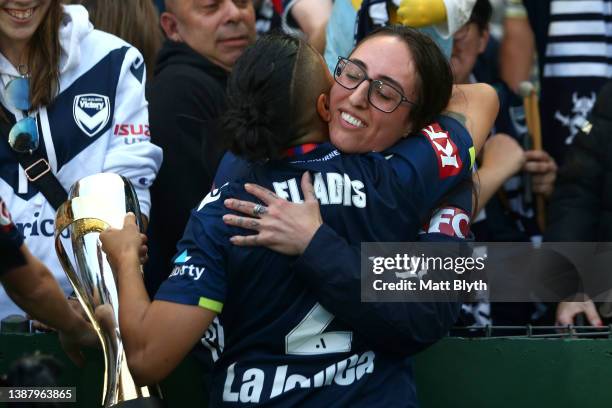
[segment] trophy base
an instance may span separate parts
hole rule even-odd
[[[140,398],[121,402],[115,405],[112,405],[112,408],[166,408],[166,406],[162,400],[157,397],[153,396],[152,397]]]

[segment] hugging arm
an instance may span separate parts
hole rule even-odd
[[[477,153],[481,150],[493,126],[499,110],[499,100],[496,91],[489,85],[481,83],[476,84],[458,85],[454,85],[451,99],[446,109],[447,112],[457,115],[465,119],[464,125],[468,131],[472,138],[473,144]]]
[[[328,310],[366,338],[372,347],[401,355],[412,355],[421,351],[445,335],[458,318],[460,305],[455,302],[361,302],[361,277],[360,248],[349,244],[326,225],[322,225],[306,250],[293,265],[294,270],[309,286],[315,293],[318,301]]]
[[[476,215],[480,212],[505,182],[522,168],[526,160],[525,153],[522,148],[515,139],[506,134],[500,133],[490,136],[483,149],[482,159],[477,172],[474,176],[474,182],[479,186],[478,207],[476,210]]]
[[[263,214],[257,219],[227,215],[223,219],[227,224],[259,229],[259,234],[232,238],[233,243],[244,246],[263,245],[286,254],[300,255],[293,266],[293,270],[309,287],[315,294],[316,299],[329,311],[362,335],[372,347],[401,355],[411,355],[422,350],[446,334],[458,317],[459,304],[455,302],[415,302],[405,303],[361,302],[361,262],[359,246],[353,246],[322,222],[317,201],[307,173],[302,177],[302,188],[305,200],[303,204],[290,203],[277,197],[271,192],[259,186],[247,185],[246,190],[260,199],[266,206]],[[245,214],[257,213],[255,204],[232,199],[225,202],[228,207]],[[462,188],[458,193],[463,207],[471,207],[471,190]],[[420,240],[430,241],[439,239],[441,234],[431,233],[418,236]],[[449,198],[449,206],[453,203],[454,196]]]

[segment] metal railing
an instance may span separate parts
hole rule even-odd
[[[499,326],[493,325],[461,327],[454,327],[451,331],[451,337],[493,338],[497,339],[506,338],[605,338],[612,339],[612,324],[600,327],[571,325],[563,326],[538,326],[534,325],[514,326]],[[505,332],[509,334],[502,334]]]

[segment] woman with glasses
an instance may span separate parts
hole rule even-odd
[[[32,252],[52,271],[65,291],[69,290],[69,284],[54,251],[54,228],[55,210],[66,197],[66,192],[74,182],[85,176],[101,172],[119,173],[132,181],[139,197],[143,213],[148,215],[150,203],[148,190],[161,163],[161,150],[149,142],[147,105],[144,95],[145,70],[141,53],[117,37],[92,29],[87,12],[82,6],[63,6],[59,0],[0,0],[0,194],[12,212],[14,221]],[[19,310],[2,291],[0,295],[0,319]]]
[[[244,231],[224,224],[221,217],[232,213],[223,206],[227,197],[247,198],[242,182],[227,184],[210,193],[195,210],[181,242],[170,278],[163,284],[152,303],[147,297],[132,250],[141,244],[131,217],[127,219],[123,230],[111,230],[101,235],[102,244],[119,278],[120,320],[129,366],[139,383],[152,383],[166,376],[204,334],[216,362],[213,374],[211,406],[259,403],[280,406],[411,406],[416,403],[408,356],[441,337],[458,313],[455,303],[414,303],[403,317],[404,304],[378,326],[391,329],[396,318],[405,319],[403,342],[386,342],[387,333],[365,334],[329,312],[316,291],[307,288],[301,278],[290,270],[295,259],[263,249],[245,249],[232,246],[229,240]],[[262,38],[242,55],[234,68],[228,84],[229,111],[225,122],[233,150],[255,162],[245,181],[261,183],[275,190],[265,193],[268,199],[286,198],[318,211],[315,200],[321,199],[323,218],[353,245],[362,240],[412,240],[420,227],[421,205],[433,206],[446,190],[470,176],[470,143],[460,123],[448,121],[446,125],[456,135],[450,136],[432,124],[433,142],[425,135],[409,137],[387,152],[397,157],[387,160],[382,154],[344,155],[327,142],[327,122],[331,117],[328,94],[331,80],[322,57],[302,41],[281,36]],[[406,95],[414,96],[407,84],[390,76],[371,75],[373,82],[364,80],[355,89],[365,100],[364,109],[376,102],[374,109],[395,112],[407,105],[389,93],[385,84],[395,81]],[[398,32],[380,31],[380,38],[396,38],[405,49],[404,36],[415,40],[422,49],[436,46],[411,29],[401,28]],[[260,217],[241,225],[255,229],[268,211],[262,203],[249,207],[249,212]],[[361,123],[351,123],[356,130],[375,123],[360,110],[351,109],[351,115],[358,115]],[[351,306],[359,299],[352,287],[334,287],[332,291],[349,291]],[[303,171],[313,172],[314,187],[309,185]],[[444,61],[438,48],[432,48],[432,57]],[[448,159],[457,165],[455,173],[446,168]],[[436,142],[445,150],[447,156],[437,154]],[[336,254],[325,259],[331,264],[337,263]],[[471,207],[470,193],[462,214]],[[447,74],[448,97],[452,84]],[[361,318],[373,320],[370,312]],[[482,135],[475,135],[480,145]]]

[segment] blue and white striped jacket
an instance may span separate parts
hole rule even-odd
[[[60,30],[61,51],[59,92],[51,105],[41,108],[35,113],[41,140],[40,146],[53,172],[67,191],[75,181],[92,174],[103,172],[118,173],[131,180],[137,192],[143,213],[148,215],[150,208],[149,189],[161,165],[162,150],[150,142],[147,103],[144,92],[146,75],[144,61],[139,51],[115,36],[94,29],[83,6],[64,6],[64,15]],[[24,171],[18,163],[6,140],[0,142],[0,192],[32,253],[48,266],[66,291],[70,286],[56,256],[53,239],[55,211],[45,198],[27,179]],[[0,52],[0,79],[4,86],[0,86],[0,102],[5,111],[19,121],[25,113],[14,109],[6,102],[5,87],[11,78],[19,75],[16,69]],[[0,290],[0,318],[19,311],[2,290]]]

